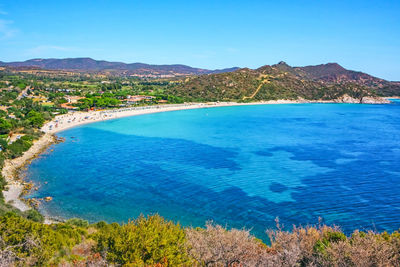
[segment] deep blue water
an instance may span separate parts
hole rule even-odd
[[[293,224],[315,224],[321,216],[325,223],[340,225],[347,233],[357,228],[390,231],[400,228],[400,103],[388,105],[320,104],[263,105],[215,108],[169,112],[125,118],[85,125],[62,132],[58,135],[66,138],[66,142],[52,146],[50,151],[31,164],[26,175],[40,186],[39,191],[32,192],[31,197],[53,196],[53,201],[41,205],[42,212],[52,216],[85,218],[92,222],[100,220],[124,222],[141,214],[156,213],[185,225],[202,226],[208,219],[232,227],[243,227],[252,228],[254,233],[262,238],[266,227],[274,227],[276,216],[288,229]]]

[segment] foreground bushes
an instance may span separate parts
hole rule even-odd
[[[261,241],[250,235],[249,231],[233,229],[228,231],[228,230],[218,225],[215,226],[207,222],[206,229],[199,228],[193,229],[192,228],[186,229],[186,233],[188,241],[187,244],[188,253],[196,261],[197,265],[204,266],[232,266],[236,265],[247,266],[267,266],[272,259],[270,254],[271,250],[264,244]]]
[[[285,231],[278,226],[276,230],[267,231],[270,242],[268,246],[250,234],[248,230],[228,229],[208,222],[205,228],[185,228],[168,221],[157,215],[146,218],[142,216],[135,220],[123,225],[102,222],[92,225],[81,219],[73,219],[66,222],[52,225],[44,225],[9,213],[0,218],[0,266],[13,266],[13,264],[24,266],[152,266],[400,266],[400,235],[397,231],[392,234],[356,231],[348,238],[336,227],[322,226],[310,227],[295,227],[290,231]]]
[[[18,261],[30,265],[43,265],[55,261],[56,258],[62,254],[64,250],[69,248],[81,242],[81,237],[84,232],[83,230],[78,230],[63,224],[49,226],[41,223],[31,221],[11,213],[9,213],[4,216],[0,217],[0,260],[9,262]]]
[[[185,234],[183,230],[179,225],[166,221],[161,217],[157,215],[146,218],[142,216],[136,220],[132,221],[125,225],[121,226],[115,223],[109,225],[102,223],[97,224],[99,231],[93,235],[93,239],[97,241],[97,245],[94,252],[98,252],[111,262],[119,264],[126,264],[131,263],[135,266],[154,265],[158,263],[174,266],[190,264],[189,258],[187,255],[185,245]]]

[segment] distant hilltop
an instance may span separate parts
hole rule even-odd
[[[269,99],[291,99],[295,98],[314,99],[336,99],[346,95],[359,100],[364,96],[400,96],[400,82],[392,82],[361,72],[346,69],[336,63],[330,63],[311,66],[293,67],[282,61],[274,65],[266,65],[257,69],[241,68],[236,67],[217,70],[202,69],[179,64],[169,65],[155,65],[140,63],[132,63],[112,62],[87,58],[67,58],[65,59],[33,59],[21,62],[0,62],[0,67],[18,70],[36,70],[40,72],[49,71],[65,71],[81,73],[90,73],[114,76],[131,76],[157,78],[170,78],[183,77],[178,85],[172,89],[175,95],[187,98],[193,98],[204,101],[213,100],[217,101],[224,100],[240,99],[246,101],[253,101]]]
[[[392,82],[381,79],[362,72],[348,70],[336,63],[331,63],[312,66],[298,67],[292,67],[284,62],[279,62],[278,64],[272,65],[266,65],[256,69],[243,68],[230,72],[190,77],[178,86],[174,88],[174,94],[183,97],[194,97],[199,100],[219,100],[240,99],[244,101],[258,101],[267,99],[271,100],[286,99],[293,99],[330,100],[335,99],[339,101],[347,102],[351,99],[355,102],[363,102],[365,97],[382,96],[400,96],[400,82]]]
[[[163,76],[168,77],[192,75],[196,75],[217,73],[230,72],[239,68],[236,67],[218,70],[211,70],[192,67],[180,64],[166,65],[155,65],[140,63],[133,63],[129,64],[120,62],[112,62],[101,60],[95,60],[91,58],[68,58],[64,59],[32,59],[21,62],[0,62],[0,66],[9,67],[33,67],[50,70],[64,70],[84,72],[98,72],[106,74],[123,75],[152,76]]]

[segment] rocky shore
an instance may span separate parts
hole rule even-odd
[[[345,103],[364,104],[388,104],[392,102],[388,100],[388,99],[380,97],[368,96],[359,98],[355,98],[346,94],[341,97],[334,100],[334,102],[339,103]]]
[[[50,133],[46,133],[39,139],[35,141],[29,150],[25,152],[22,156],[14,159],[9,159],[4,162],[4,166],[2,170],[2,174],[8,184],[3,192],[4,198],[6,203],[9,203],[19,210],[24,211],[31,209],[28,205],[19,198],[28,184],[24,182],[19,178],[18,173],[22,167],[31,162],[35,158],[41,154],[45,149],[56,141],[56,137]]]

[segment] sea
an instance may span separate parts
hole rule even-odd
[[[40,211],[47,216],[66,219],[77,217],[93,222],[101,221],[125,223],[142,215],[158,214],[181,225],[194,227],[203,226],[209,221],[231,228],[250,229],[254,235],[262,239],[266,238],[265,229],[275,229],[277,218],[284,229],[290,230],[294,226],[315,225],[321,223],[338,226],[348,234],[355,230],[394,231],[400,228],[400,102],[395,99],[392,104],[377,105],[355,104],[291,104],[220,107],[166,112],[136,116],[88,124],[60,132],[59,136],[65,138],[65,142],[53,145],[29,166],[25,173],[27,179],[34,182],[39,188],[25,197],[43,198],[50,195],[54,200],[40,204]]]

